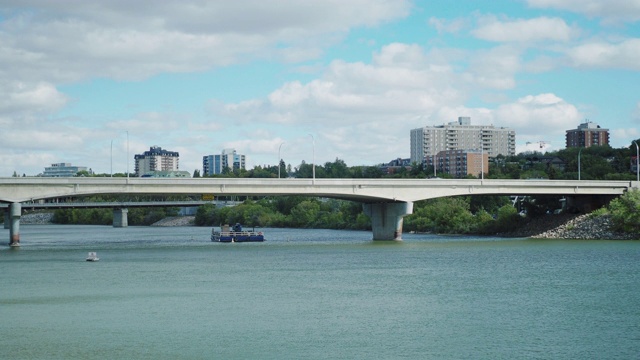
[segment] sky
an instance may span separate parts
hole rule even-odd
[[[246,156],[247,168],[276,165],[280,157],[294,168],[303,162],[321,164],[341,159],[349,166],[374,165],[410,156],[410,129],[445,124],[469,115],[472,125],[492,125],[516,130],[517,152],[539,150],[550,151],[565,148],[565,132],[588,120],[610,130],[610,144],[616,148],[630,146],[640,133],[640,0],[458,0],[454,1],[416,0],[264,0],[99,1],[2,0],[0,6],[0,176],[37,175],[53,163],[69,163],[103,173],[133,171],[135,156],[155,146],[180,153],[180,170],[202,170],[202,157],[231,148]]]

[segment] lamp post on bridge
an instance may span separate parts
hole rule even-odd
[[[579,149],[578,158],[578,180],[581,180],[581,154],[582,148]]]
[[[484,150],[483,131],[481,128],[480,133],[480,139],[479,144],[480,142],[481,156],[481,180],[484,180]]]
[[[435,151],[433,155],[433,160],[434,174],[434,178],[438,177],[437,176],[436,171],[436,158]]]
[[[277,164],[278,168],[278,177],[280,180],[280,176],[281,168],[280,170],[281,156],[281,148],[284,143],[285,142],[282,142],[279,147],[278,154],[278,166]]]
[[[640,148],[637,142],[634,140],[633,142],[636,146],[636,165],[637,181],[640,182]]]
[[[113,175],[113,139],[111,139],[110,157],[110,177],[114,176]]]
[[[129,178],[129,162],[128,164],[129,158],[129,134],[128,130],[126,130],[127,140],[127,152],[126,157],[127,157],[126,161],[127,167],[127,182]]]
[[[312,139],[312,183],[316,184],[315,183],[315,140],[313,135],[312,134],[308,134]]]

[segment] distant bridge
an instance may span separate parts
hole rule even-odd
[[[540,180],[425,179],[269,179],[247,178],[114,178],[82,177],[64,178],[18,177],[14,178],[0,178],[0,202],[11,203],[10,211],[12,219],[20,217],[21,203],[68,196],[86,196],[100,194],[161,195],[171,194],[229,196],[264,196],[297,195],[345,199],[364,203],[365,213],[371,217],[374,240],[400,239],[402,230],[402,217],[413,212],[413,202],[432,198],[468,195],[557,195],[570,197],[619,196],[630,189],[639,187],[638,181]],[[13,231],[11,244],[19,243],[19,233],[17,240]]]
[[[147,207],[192,207],[216,203],[213,201],[133,201],[111,202],[98,202],[71,201],[67,202],[38,202],[22,203],[22,210],[31,209],[57,209],[80,208],[124,208]],[[8,203],[0,203],[0,208],[8,208],[12,205]]]

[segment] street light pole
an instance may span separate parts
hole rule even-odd
[[[111,143],[110,158],[110,177],[114,176],[113,175],[113,139],[111,139]]]
[[[312,140],[312,180],[313,178],[312,182],[315,183],[315,140],[313,135],[311,134],[308,135],[311,136]]]
[[[578,180],[581,180],[581,164],[580,160],[581,158],[581,154],[582,148],[580,148],[578,155]]]
[[[434,152],[433,156],[433,160],[434,174],[434,178],[437,177],[436,170],[436,156]]]
[[[281,158],[281,148],[284,143],[284,142],[280,144],[278,152],[278,178],[280,178],[280,174],[281,170],[280,168]]]
[[[481,157],[481,180],[485,179],[484,178],[484,152],[483,139],[482,134],[483,136],[482,130],[480,130],[480,139]]]
[[[126,130],[127,140],[127,162],[126,160],[127,166],[127,181],[129,177],[129,162],[128,164],[129,156],[129,134],[128,130]]]
[[[481,145],[481,180],[484,180],[484,150],[482,142]]]
[[[639,147],[637,142],[634,140],[633,142],[636,146],[636,165],[637,181],[640,182],[640,147]]]

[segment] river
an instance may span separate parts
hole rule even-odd
[[[21,248],[0,247],[0,359],[461,359],[632,359],[640,355],[640,241],[582,241],[487,238],[404,234],[404,242],[372,242],[370,232],[322,230],[265,229],[266,243],[211,243],[209,227],[128,227],[45,225],[21,226]],[[84,262],[88,251],[97,251],[100,262]],[[8,242],[8,230],[2,231],[0,241]]]

